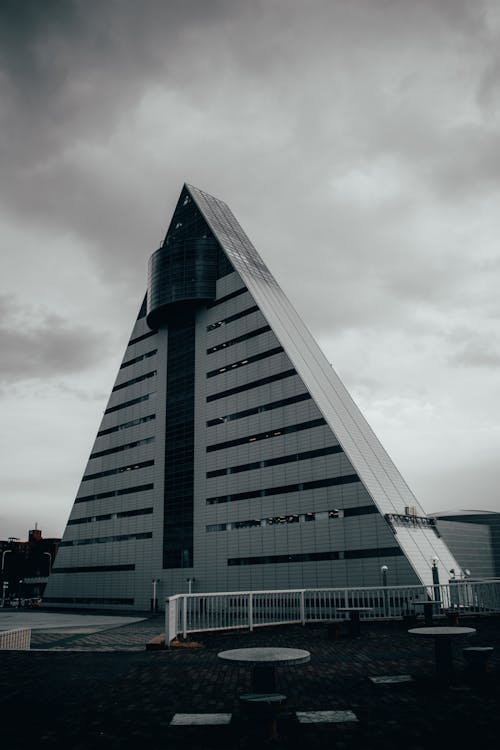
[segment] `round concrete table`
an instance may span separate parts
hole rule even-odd
[[[275,680],[275,667],[303,664],[310,661],[310,652],[301,649],[274,647],[256,647],[235,649],[220,652],[217,656],[221,659],[239,664],[248,664],[253,665],[252,682],[252,689],[254,693],[272,693],[276,691]]]
[[[408,630],[409,634],[422,637],[433,638],[435,643],[435,649],[436,671],[439,677],[447,679],[453,677],[452,644],[453,638],[472,635],[477,631],[474,628],[450,626],[436,626],[432,627],[421,627]]]

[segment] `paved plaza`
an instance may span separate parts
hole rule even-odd
[[[77,628],[92,630],[96,630],[130,624],[145,619],[143,618],[118,616],[114,615],[94,615],[53,612],[42,610],[32,610],[12,608],[0,609],[0,630],[28,627],[34,630],[70,629]]]
[[[498,747],[500,732],[500,619],[484,617],[466,621],[478,632],[454,646],[455,679],[448,685],[436,679],[432,642],[410,637],[402,623],[363,624],[361,636],[332,639],[324,625],[258,629],[254,633],[238,632],[199,635],[199,649],[192,638],[189,647],[146,652],[145,643],[163,630],[163,618],[158,616],[89,632],[38,628],[32,632],[32,651],[0,651],[0,713],[4,717],[1,735],[5,748],[64,748],[68,750],[135,748],[147,745],[149,750],[193,750],[268,746],[313,750],[328,748],[430,750],[440,748],[463,749],[479,744],[482,750]],[[305,649],[311,652],[310,663],[277,668],[277,690],[288,697],[278,724],[279,740],[267,741],[257,736],[255,728],[243,721],[238,697],[250,690],[251,668],[221,661],[217,652],[233,648],[270,645]],[[462,646],[495,645],[488,673],[478,682],[471,681],[465,670]]]

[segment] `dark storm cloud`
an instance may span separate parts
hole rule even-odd
[[[33,2],[3,4],[3,75],[0,81],[4,102],[0,148],[4,206],[35,224],[67,228],[81,236],[108,283],[123,280],[144,288],[146,258],[160,240],[184,178],[226,199],[236,196],[232,207],[271,267],[280,268],[279,279],[299,300],[299,308],[318,332],[337,326],[411,323],[413,303],[447,304],[464,275],[460,267],[419,248],[406,235],[407,221],[422,194],[435,193],[448,203],[491,186],[499,175],[499,134],[490,122],[447,122],[447,102],[436,100],[448,83],[444,78],[434,90],[432,80],[464,54],[462,93],[486,104],[493,98],[496,43],[488,21],[488,3],[465,0],[425,0],[419,3],[388,0],[235,3],[230,0],[173,2],[95,2]],[[381,164],[371,180],[377,187],[394,167],[394,195],[382,203],[377,193],[365,202],[345,188],[346,174],[356,169],[361,174]],[[335,285],[330,321],[316,302]],[[476,64],[474,75],[465,74],[470,60]],[[459,79],[463,71],[455,70],[450,79]],[[413,195],[403,186],[412,181]]]
[[[23,2],[4,2],[1,9],[2,47],[2,139],[0,143],[5,203],[36,221],[70,227],[85,236],[105,267],[115,254],[131,260],[144,242],[153,243],[144,231],[179,189],[183,177],[205,161],[208,175],[215,152],[222,168],[221,187],[238,183],[243,194],[242,166],[254,191],[260,193],[259,177],[251,172],[267,163],[268,152],[274,153],[268,185],[293,171],[305,194],[305,209],[310,209],[330,173],[340,169],[357,152],[361,163],[384,151],[414,160],[431,145],[441,160],[445,151],[444,178],[464,140],[458,136],[456,147],[432,130],[432,123],[420,123],[413,112],[388,110],[380,99],[382,82],[375,73],[374,86],[351,85],[348,77],[376,70],[385,51],[401,57],[403,68],[398,85],[410,86],[411,70],[419,79],[418,60],[407,59],[405,45],[414,46],[426,34],[438,46],[444,37],[481,44],[488,35],[483,3],[464,0],[414,3],[388,0],[356,2],[248,2],[189,0],[174,2],[118,0]],[[163,158],[156,161],[153,154],[133,172],[134,152],[122,154],[132,165],[120,180],[120,166],[106,158],[116,145],[116,131],[127,126],[148,90],[173,93],[168,109],[160,113],[165,125],[165,141],[161,145]],[[351,109],[353,137],[342,140],[342,153],[334,149],[339,109],[347,104]],[[465,170],[490,168],[492,147],[485,142],[483,160]],[[246,158],[236,144],[250,140],[244,127],[251,127],[255,143],[247,143]],[[210,131],[210,121],[218,123],[219,135]],[[191,118],[179,128],[176,118]],[[149,191],[149,201],[140,201],[143,191]],[[429,180],[433,179],[432,164],[428,164]]]
[[[32,308],[16,306],[12,297],[4,296],[0,298],[0,350],[2,354],[0,361],[0,383],[16,383],[26,380],[37,380],[77,373],[91,369],[104,360],[107,340],[103,332],[96,333],[82,325],[71,323],[56,315],[41,312]]]

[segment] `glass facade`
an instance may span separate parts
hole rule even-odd
[[[169,319],[174,319],[180,306],[204,303],[215,300],[216,294],[216,280],[232,271],[232,266],[226,254],[222,252],[216,239],[187,191],[184,189],[163,244],[150,258],[149,267],[147,303],[147,322],[152,329]]]
[[[170,322],[168,329],[167,390],[166,415],[165,462],[164,542],[163,568],[188,568],[193,566],[193,492],[194,470],[194,398],[195,358],[195,332],[194,313],[183,318]]]

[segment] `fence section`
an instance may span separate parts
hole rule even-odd
[[[443,616],[451,610],[464,614],[493,613],[500,612],[500,579],[473,582],[459,579],[445,584],[387,587],[278,590],[270,591],[230,592],[176,595],[167,600],[166,613],[167,644],[181,633],[185,638],[188,633],[235,629],[242,628],[251,630],[255,627],[296,623],[337,621],[349,617],[348,610],[352,607],[362,607],[361,618],[368,620],[397,619],[403,616],[422,613],[421,604],[434,602],[433,616]]]
[[[471,614],[500,612],[500,579],[476,582],[459,580],[430,586],[380,587],[330,589],[308,589],[175,595],[168,600],[166,610],[166,630],[170,641],[181,632],[185,638],[187,633],[245,628],[293,623],[332,621],[346,618],[350,607],[364,607],[361,618],[369,620],[394,619],[421,612],[417,607],[421,604],[435,602],[433,610],[435,616],[443,616],[450,610]]]
[[[4,631],[0,631],[0,650],[5,649],[29,650],[31,641],[31,628],[20,628]]]

